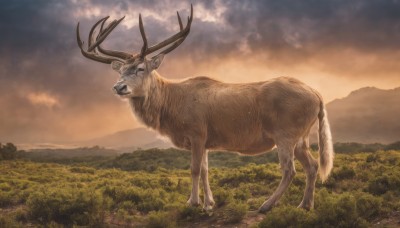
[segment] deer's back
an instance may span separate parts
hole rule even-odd
[[[242,151],[259,152],[270,149],[275,145],[274,139],[279,131],[301,132],[310,127],[317,117],[320,101],[318,95],[308,86],[295,79],[283,77],[261,82],[237,84],[224,83],[204,77],[197,77],[173,85],[171,97],[179,97],[178,102],[175,106],[177,110],[175,120],[180,127],[180,133],[173,133],[174,135],[181,134],[178,138],[182,141],[185,135],[205,134],[207,138],[207,148]]]

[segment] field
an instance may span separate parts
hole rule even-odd
[[[200,207],[194,208],[185,205],[190,193],[189,152],[172,149],[164,150],[153,149],[146,151],[138,151],[118,156],[68,159],[41,160],[40,157],[0,161],[0,227],[16,227],[39,226],[56,227],[63,226],[116,227],[284,227],[391,227],[400,226],[400,150],[381,150],[374,152],[359,152],[337,153],[334,170],[328,181],[322,184],[318,179],[316,189],[315,209],[310,211],[295,208],[301,201],[305,184],[305,176],[300,164],[296,161],[297,174],[290,187],[276,207],[265,215],[254,212],[277,186],[281,176],[275,152],[255,157],[240,156],[230,153],[216,152],[210,154],[210,182],[216,202],[216,207],[213,213],[205,213]]]

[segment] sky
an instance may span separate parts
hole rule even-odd
[[[0,142],[30,143],[37,142],[61,143],[91,139],[118,131],[142,126],[134,117],[127,103],[114,95],[111,89],[119,77],[108,65],[89,60],[82,56],[77,45],[75,32],[76,24],[80,22],[82,38],[86,39],[90,27],[99,19],[108,15],[113,19],[127,16],[103,44],[108,48],[135,53],[140,50],[142,43],[138,27],[138,14],[142,14],[147,36],[150,44],[159,42],[177,32],[179,28],[176,16],[178,10],[183,18],[188,17],[191,3],[194,9],[194,17],[190,33],[182,45],[166,56],[158,72],[164,77],[177,80],[195,76],[207,76],[226,82],[250,82],[267,80],[279,76],[291,76],[301,80],[319,91],[327,102],[346,96],[352,91],[367,86],[389,89],[400,86],[400,0],[329,0],[325,1],[313,0],[277,0],[249,1],[231,0],[203,1],[141,0],[136,1],[122,0],[107,1],[103,0],[13,0],[0,2]]]

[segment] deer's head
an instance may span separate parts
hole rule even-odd
[[[151,76],[153,71],[159,67],[165,55],[173,50],[183,42],[189,33],[193,17],[193,8],[191,5],[191,13],[185,28],[183,26],[182,21],[178,12],[177,15],[180,28],[179,32],[159,43],[150,47],[148,45],[141,16],[139,13],[139,25],[140,31],[143,41],[143,45],[140,52],[136,54],[132,54],[123,52],[105,49],[100,45],[112,31],[124,18],[123,17],[110,23],[105,27],[104,26],[109,17],[102,18],[94,24],[89,33],[88,44],[87,50],[83,50],[83,43],[80,38],[79,29],[79,22],[76,29],[77,37],[77,42],[82,54],[86,57],[93,60],[107,64],[111,64],[112,69],[118,72],[120,77],[113,89],[115,93],[124,98],[135,97],[141,97],[145,95],[145,85]],[[146,58],[146,56],[163,48],[161,52],[150,58]],[[100,24],[100,29],[96,37],[95,30]]]

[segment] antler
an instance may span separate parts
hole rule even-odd
[[[132,54],[130,54],[123,52],[119,51],[109,50],[102,48],[99,44],[98,47],[98,51],[103,54],[113,56],[127,60],[127,59],[131,59],[133,57]],[[104,30],[103,29],[104,25],[108,18],[106,18],[102,23],[100,29],[100,31],[97,37],[98,40],[100,36],[105,33],[110,26],[113,22]],[[122,20],[124,18],[123,16]]]
[[[140,30],[144,45],[143,46],[141,51],[139,55],[140,58],[144,59],[145,56],[166,46],[172,43],[174,43],[172,46],[160,53],[166,54],[173,50],[177,47],[184,41],[188,34],[189,34],[191,25],[193,18],[193,7],[191,3],[191,13],[186,26],[183,30],[183,28],[182,22],[179,13],[177,12],[178,21],[180,26],[180,32],[179,32],[163,41],[159,43],[148,48],[147,45],[147,40],[143,25],[142,18],[141,20],[141,15],[139,15],[139,24]]]
[[[76,30],[77,38],[77,42],[82,54],[86,57],[93,60],[104,63],[109,64],[114,61],[119,61],[123,62],[126,60],[121,56],[111,54],[107,56],[100,55],[97,51],[98,46],[101,44],[112,31],[124,18],[123,16],[120,20],[115,20],[108,25],[107,28],[100,32],[95,40],[93,34],[96,28],[100,23],[104,24],[104,22],[110,17],[108,16],[101,19],[94,24],[89,33],[88,44],[88,49],[84,51],[83,46],[84,42],[80,38],[79,26],[78,22]],[[131,54],[124,53],[127,56]]]
[[[93,60],[100,62],[109,64],[114,61],[122,61],[120,62],[132,61],[138,58],[143,59],[147,55],[165,47],[171,44],[171,46],[159,53],[165,54],[169,53],[181,44],[186,38],[190,31],[191,24],[193,19],[193,7],[191,4],[191,13],[185,28],[183,28],[182,21],[178,12],[177,13],[178,20],[180,28],[180,31],[174,35],[159,43],[148,48],[147,38],[145,33],[142,18],[140,13],[139,16],[139,27],[140,31],[143,41],[143,45],[140,53],[133,55],[128,53],[117,51],[105,49],[101,47],[101,44],[113,30],[125,17],[120,18],[122,19],[112,21],[105,29],[104,26],[109,17],[109,16],[103,18],[96,22],[91,29],[89,33],[88,44],[88,49],[84,51],[83,46],[84,42],[80,40],[79,26],[79,22],[76,29],[77,37],[77,41],[82,54],[86,57]],[[99,33],[97,35],[95,39],[94,32],[100,23],[101,24]]]

